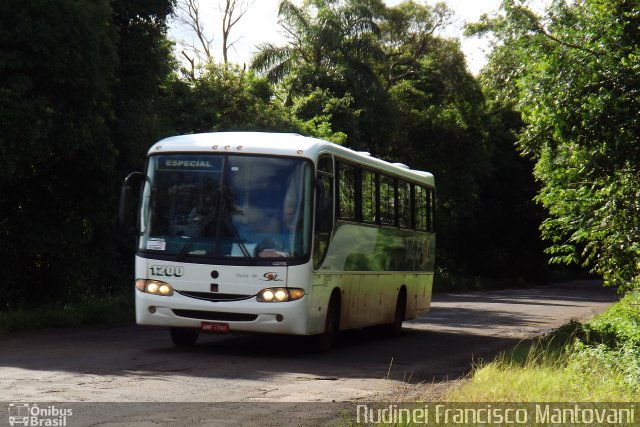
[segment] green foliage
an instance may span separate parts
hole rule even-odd
[[[198,79],[187,81],[175,77],[166,86],[162,103],[162,116],[166,118],[166,134],[176,134],[232,130],[294,132],[325,139],[341,144],[346,138],[345,133],[332,131],[332,113],[343,111],[348,100],[333,99],[327,102],[323,111],[305,118],[302,114],[296,115],[296,109],[291,110],[276,100],[271,83],[264,77],[260,77],[252,71],[246,72],[236,67],[211,65],[207,68]],[[301,109],[307,100],[311,103],[310,97],[297,101]]]
[[[347,133],[343,131],[348,129],[348,133],[352,135],[357,133],[360,110],[354,109],[352,106],[354,102],[353,98],[348,94],[341,98],[338,98],[332,95],[329,90],[316,87],[314,90],[303,96],[296,98],[292,106],[292,113],[296,117],[304,122],[303,127],[309,126],[313,129],[320,129],[310,134],[340,144],[344,143],[347,138]],[[341,129],[342,131],[332,135],[331,128]]]
[[[640,155],[638,116],[639,107],[640,69],[640,17],[635,1],[583,0],[571,3],[555,1],[543,19],[513,0],[503,2],[505,17],[486,22],[476,30],[491,30],[499,42],[484,77],[507,100],[522,113],[526,126],[519,138],[520,149],[536,161],[535,173],[542,186],[538,199],[550,212],[542,228],[543,236],[551,241],[550,253],[554,262],[583,264],[604,277],[606,284],[618,286],[622,289],[637,287],[640,282],[639,245],[640,229],[638,219],[640,178],[637,166]]]
[[[117,42],[116,81],[112,88],[113,96],[113,112],[110,125],[112,141],[118,151],[118,176],[124,176],[132,170],[141,170],[147,150],[151,142],[165,136],[161,117],[158,113],[157,103],[162,93],[163,84],[172,73],[175,65],[171,58],[172,45],[166,37],[167,27],[166,18],[173,12],[174,0],[146,0],[142,1],[116,0],[111,2],[113,25],[118,33]]]
[[[199,79],[192,81],[185,81],[175,78],[168,84],[163,105],[170,129],[167,129],[167,134],[175,134],[233,130],[270,130],[291,131],[295,130],[290,115],[281,106],[271,102],[272,90],[267,80],[250,72],[246,73],[236,68],[210,66]]]
[[[415,70],[419,67],[418,62],[431,55],[441,41],[434,35],[437,30],[449,24],[452,16],[452,11],[448,9],[445,3],[438,3],[431,7],[409,0],[385,11],[385,18],[381,24],[381,35],[386,59],[378,65],[381,74],[387,88],[406,79],[411,79],[415,74]]]
[[[354,70],[360,71],[358,78],[366,77],[375,78],[367,63],[370,56],[380,54],[379,46],[375,42],[374,35],[379,31],[375,19],[384,8],[380,0],[341,1],[321,0],[307,0],[299,7],[289,0],[281,0],[279,6],[279,15],[281,23],[289,35],[288,44],[282,48],[269,44],[261,45],[252,62],[252,68],[265,72],[272,81],[280,81],[286,76],[308,64],[316,74],[332,72],[334,68],[341,68],[348,73]],[[355,76],[346,75],[347,79]]]
[[[143,164],[143,140],[157,132],[152,104],[160,82],[170,70],[164,20],[172,6],[171,1],[155,0],[133,2],[93,0],[84,2],[38,0],[31,2],[10,1],[5,3],[0,26],[0,183],[6,190],[0,200],[0,257],[6,267],[0,290],[0,309],[56,303],[71,304],[98,295],[105,297],[119,290],[129,277],[132,261],[127,241],[116,232],[116,195],[124,172]]]
[[[640,391],[640,292],[631,292],[601,315],[597,316],[577,329],[575,334],[576,340],[567,349],[569,354],[568,364],[577,376],[588,372],[592,376],[598,375],[603,382],[606,377],[613,378],[618,385],[629,393],[636,393]]]
[[[581,328],[578,335],[581,341],[586,345],[604,345],[608,348],[612,349],[616,349],[628,346],[636,346],[640,345],[640,293],[636,292],[630,292],[621,301],[610,308],[604,313],[594,318]]]
[[[282,0],[279,9],[280,22],[289,35],[286,45],[280,47],[269,44],[261,45],[252,62],[252,68],[266,75],[271,81],[281,83],[286,94],[285,105],[290,106],[297,102],[297,98],[304,98],[312,94],[319,88],[324,92],[324,96],[337,99],[352,99],[353,113],[333,116],[333,130],[347,134],[349,147],[368,150],[374,143],[377,147],[386,142],[377,128],[389,118],[387,100],[373,66],[376,61],[384,60],[384,53],[378,39],[380,29],[376,21],[385,9],[381,0],[336,1],[324,0],[306,1],[299,7],[287,0]],[[303,117],[306,121],[313,118],[307,115]],[[326,115],[317,110],[318,115]]]
[[[71,294],[82,295],[91,285],[97,287],[108,286],[112,273],[95,266],[102,256],[110,257],[101,239],[103,226],[111,221],[111,187],[103,184],[112,182],[116,152],[108,137],[107,121],[116,59],[115,34],[109,24],[111,10],[107,1],[96,0],[88,2],[39,0],[32,2],[12,1],[5,3],[0,23],[0,184],[5,190],[0,201],[0,258],[7,267],[0,287],[2,308],[28,301],[62,300]]]

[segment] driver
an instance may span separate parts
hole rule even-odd
[[[286,243],[278,238],[268,238],[262,241],[256,248],[256,253],[258,257],[268,258],[281,257],[288,257],[292,256],[293,251],[291,239],[295,234],[297,219],[297,202],[291,185],[284,199],[282,220],[274,225],[276,229],[275,233],[283,234],[288,238]]]

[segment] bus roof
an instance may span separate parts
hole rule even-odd
[[[209,152],[255,154],[263,154],[310,158],[315,161],[321,153],[327,153],[396,175],[408,178],[434,186],[434,176],[428,172],[409,169],[406,165],[388,162],[371,156],[367,153],[355,151],[328,141],[289,133],[249,132],[216,132],[175,136],[163,139],[152,146],[147,154],[177,152]]]

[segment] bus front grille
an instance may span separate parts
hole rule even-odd
[[[174,309],[173,312],[176,316],[197,319],[215,321],[241,321],[248,322],[256,320],[258,316],[253,314],[237,313],[214,312],[210,311],[186,310]]]
[[[182,291],[176,291],[176,292],[184,296],[204,300],[215,302],[224,301],[237,301],[249,299],[256,295],[250,295],[228,294],[213,292],[204,292]]]

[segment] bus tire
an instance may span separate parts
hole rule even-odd
[[[198,339],[199,333],[197,329],[190,328],[186,328],[172,327],[170,330],[171,337],[173,344],[177,347],[190,347],[194,346]]]
[[[329,352],[333,347],[339,330],[340,318],[340,301],[337,293],[334,292],[331,297],[327,308],[327,312],[325,320],[325,328],[324,332],[314,337],[315,341],[314,346],[317,351],[323,353]]]
[[[396,337],[401,335],[402,329],[402,324],[405,318],[407,298],[406,293],[405,287],[401,288],[397,298],[393,322],[385,326],[385,331],[387,336],[392,337]]]

